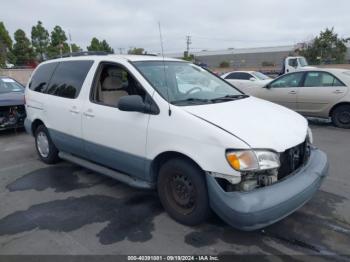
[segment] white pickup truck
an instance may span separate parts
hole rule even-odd
[[[307,61],[305,57],[301,56],[289,56],[284,59],[284,60],[280,74],[281,75],[292,72],[297,71],[308,69],[313,69],[314,67],[309,66]]]

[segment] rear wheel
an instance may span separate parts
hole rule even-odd
[[[181,223],[187,225],[196,225],[201,223],[207,219],[210,213],[207,188],[204,173],[195,164],[188,160],[179,158],[178,158],[167,161],[160,169],[157,186],[160,199],[164,208],[172,218]]]
[[[335,126],[342,128],[350,128],[350,105],[341,105],[334,109],[334,110],[331,117],[332,117],[332,121]]]
[[[50,137],[47,129],[44,125],[40,125],[35,131],[35,141],[37,152],[39,156],[42,161],[48,164],[53,164],[58,162],[59,161],[58,152],[57,148],[55,146],[52,141]]]

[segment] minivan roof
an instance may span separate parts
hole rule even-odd
[[[161,56],[147,55],[121,55],[123,54],[118,55],[112,54],[108,54],[110,55],[88,55],[69,57],[59,58],[46,61],[44,63],[56,62],[63,61],[87,60],[102,60],[106,59],[110,60],[117,59],[122,59],[133,62],[136,61],[163,61],[163,57]],[[185,62],[184,60],[172,58],[164,57],[164,61],[174,61]]]

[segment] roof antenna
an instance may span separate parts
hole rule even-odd
[[[169,96],[168,86],[167,81],[166,70],[164,57],[163,42],[161,30],[161,26],[160,21],[158,22],[159,30],[160,42],[161,48],[161,52],[163,65],[164,77],[166,88],[168,104],[168,113],[170,117],[171,115],[171,109],[169,99],[170,99]]]

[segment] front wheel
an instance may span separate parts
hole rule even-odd
[[[335,126],[342,128],[350,128],[350,105],[341,105],[343,106],[339,106],[333,111],[332,116],[332,122],[333,122]]]
[[[39,156],[41,160],[47,164],[53,164],[59,161],[58,152],[57,148],[55,146],[52,141],[50,137],[47,129],[44,125],[40,125],[35,131],[35,142],[37,151]]]
[[[204,173],[195,164],[188,160],[178,158],[167,161],[160,169],[157,186],[160,199],[164,208],[172,218],[181,223],[187,225],[196,225],[205,221],[210,216],[210,211],[207,188]]]

